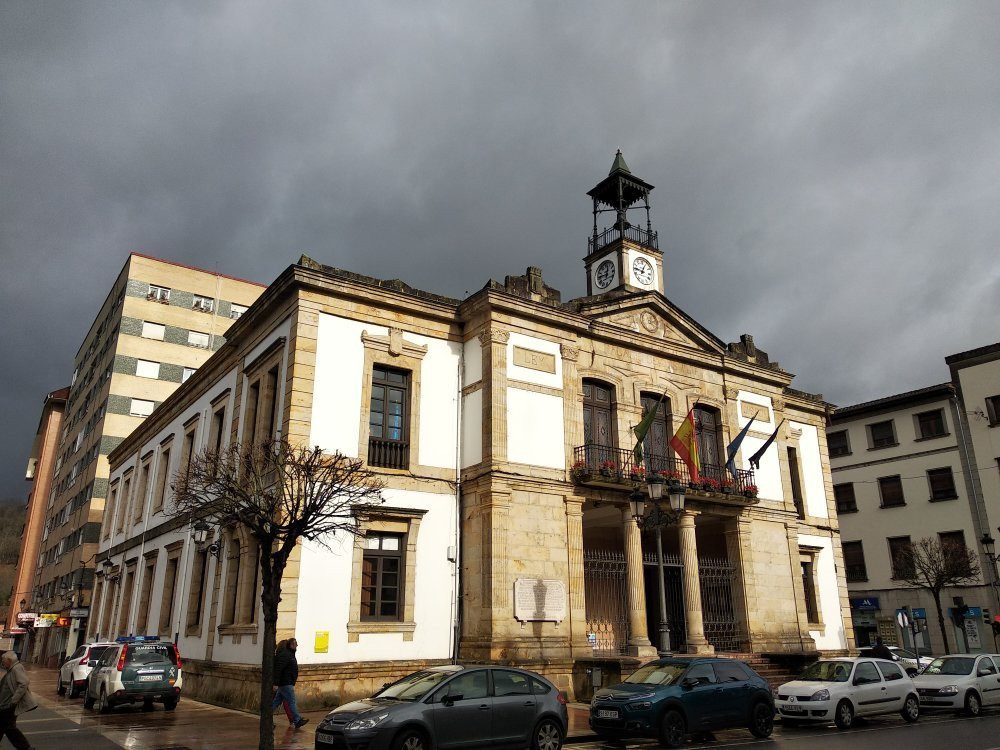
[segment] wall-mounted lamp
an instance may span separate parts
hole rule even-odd
[[[193,527],[193,538],[196,546],[199,550],[203,550],[207,549],[208,554],[212,555],[218,560],[220,559],[221,547],[220,543],[216,540],[208,544],[209,535],[212,529],[210,525],[203,520],[199,520]]]

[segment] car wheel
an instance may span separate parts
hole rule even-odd
[[[392,745],[392,750],[430,750],[430,746],[425,739],[422,733],[415,730],[406,730],[399,734],[395,739]]]
[[[111,707],[109,703],[105,689],[102,686],[96,705],[96,709],[99,713],[104,714],[108,713],[110,711]]]
[[[559,750],[562,746],[562,732],[558,724],[553,719],[544,719],[534,728],[532,743],[532,750]]]
[[[163,698],[163,704],[165,711],[173,711],[176,709],[179,699],[175,697],[171,698]]]
[[[89,684],[84,695],[84,707],[87,709],[93,709],[95,704],[94,698],[90,695]]]
[[[81,691],[81,687],[73,683],[69,687],[69,696],[71,699],[75,699],[79,696]]]
[[[679,711],[671,709],[666,712],[661,720],[660,729],[660,741],[663,746],[670,748],[676,748],[681,747],[684,743],[686,731],[685,721],[682,715]]]
[[[65,695],[66,688],[61,679],[61,674],[57,679],[57,695]]]
[[[905,698],[904,705],[900,713],[903,719],[908,722],[914,722],[918,720],[920,712],[919,702],[916,696],[911,694]]]
[[[751,718],[749,726],[749,730],[756,738],[765,738],[771,735],[773,730],[773,725],[774,713],[771,707],[767,703],[760,701],[753,706],[751,713]]]
[[[965,711],[968,716],[977,717],[981,715],[981,701],[977,693],[973,691],[969,691],[966,695],[965,700]]]
[[[838,728],[843,729],[850,729],[854,722],[854,710],[852,704],[846,700],[842,700],[838,705],[835,712],[835,722]]]

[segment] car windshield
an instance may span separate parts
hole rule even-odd
[[[808,667],[797,679],[807,681],[840,682],[847,682],[849,678],[853,666],[851,662],[845,661],[817,661]]]
[[[685,670],[688,665],[684,664],[667,663],[669,664],[651,664],[641,667],[625,679],[625,683],[633,683],[657,685],[671,685]]]
[[[967,675],[971,673],[974,665],[974,658],[964,657],[945,657],[936,659],[924,670],[923,674],[928,675]]]
[[[412,674],[378,692],[374,697],[381,698],[388,698],[406,701],[415,701],[421,699],[431,690],[454,673],[447,671],[433,671],[427,670]]]

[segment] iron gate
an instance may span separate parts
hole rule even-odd
[[[733,598],[733,590],[737,583],[735,566],[729,560],[722,558],[699,558],[699,573],[702,603],[704,629],[706,640],[715,647],[716,651],[729,652],[736,652],[740,650],[742,635],[738,626]]]
[[[588,638],[596,655],[615,656],[625,653],[629,635],[628,630],[626,566],[624,552],[604,550],[584,550],[584,574],[585,600]]]

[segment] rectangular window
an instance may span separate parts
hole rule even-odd
[[[147,299],[165,303],[169,302],[170,296],[170,289],[160,286],[150,284]]]
[[[145,634],[148,624],[148,614],[152,588],[155,572],[156,558],[154,556],[146,560],[141,586],[139,603],[137,615],[136,634]]]
[[[867,425],[871,449],[879,449],[898,445],[894,431],[894,425],[892,420],[888,420],[882,422],[874,423]]]
[[[944,414],[942,409],[937,409],[931,411],[923,412],[916,415],[917,426],[920,439],[925,439],[943,436],[947,434],[945,427]]]
[[[829,455],[834,457],[850,455],[851,451],[850,449],[847,430],[840,430],[833,432],[829,432],[827,436]]]
[[[893,579],[907,579],[914,577],[914,566],[912,554],[912,544],[909,536],[887,538]]]
[[[368,462],[370,466],[400,469],[409,468],[409,405],[410,373],[375,364],[373,368],[369,421],[369,441]]]
[[[230,315],[230,319],[239,319],[246,311],[248,309],[247,306],[234,303],[231,304]]]
[[[134,585],[135,571],[135,564],[131,563],[126,567],[125,578],[119,606],[120,607],[117,634],[122,635],[130,632],[128,625]]]
[[[210,338],[208,333],[193,331],[188,331],[188,345],[195,346],[201,348],[209,348],[210,342]]]
[[[225,405],[214,411],[210,431],[208,447],[217,455],[220,453],[223,443],[225,423]]]
[[[799,519],[805,519],[805,511],[799,473],[799,464],[797,456],[797,450],[793,447],[788,447],[787,452],[792,499]]]
[[[202,619],[205,586],[208,566],[208,548],[195,552],[193,563],[187,614],[186,627],[190,636],[200,632]]]
[[[182,383],[187,381],[196,371],[196,368],[184,367],[182,371]]]
[[[951,467],[944,467],[926,471],[930,488],[930,499],[932,502],[957,498],[957,494],[952,469]]]
[[[815,623],[820,622],[817,602],[815,581],[814,574],[814,561],[810,560],[801,560],[801,570],[808,623]]]
[[[959,576],[966,576],[970,574],[970,565],[969,556],[964,537],[964,531],[941,532],[938,534],[946,567],[952,574]]]
[[[133,508],[133,522],[137,522],[142,519],[145,509],[145,505],[150,475],[150,458],[146,458],[140,468],[139,481],[137,485]]]
[[[126,516],[126,511],[129,500],[130,489],[131,485],[131,474],[124,479],[122,491],[119,497],[118,505],[116,510],[117,514],[116,523],[116,531],[121,532],[124,528],[124,524]]]
[[[212,298],[199,295],[193,295],[192,309],[204,312],[212,312],[214,308],[214,299]]]
[[[154,408],[154,401],[132,398],[130,406],[130,415],[134,416],[145,417],[149,416],[152,412]]]
[[[402,551],[404,547],[403,535],[377,532],[370,532],[366,535],[362,562],[361,620],[399,620],[402,610],[401,600],[403,565]]]
[[[162,447],[157,469],[157,477],[152,506],[153,511],[157,511],[163,508],[167,488],[169,480],[170,445]]]
[[[165,325],[161,324],[144,321],[142,327],[142,331],[141,336],[145,338],[160,340],[164,340],[165,330]]]
[[[846,578],[847,582],[862,582],[868,580],[862,541],[842,542]]]
[[[136,372],[136,376],[155,379],[159,378],[160,366],[159,362],[150,361],[139,359],[137,361]]]
[[[1000,395],[996,395],[985,398],[985,400],[988,420],[991,427],[1000,424]]]
[[[158,633],[162,635],[170,635],[173,618],[174,597],[178,566],[179,549],[170,553],[166,563],[163,590],[161,600]]]
[[[905,500],[900,475],[893,475],[895,476],[882,477],[878,479],[882,508],[892,507],[905,506]]]
[[[840,514],[857,512],[857,507],[855,493],[853,483],[842,483],[833,486],[834,493],[837,510]]]

